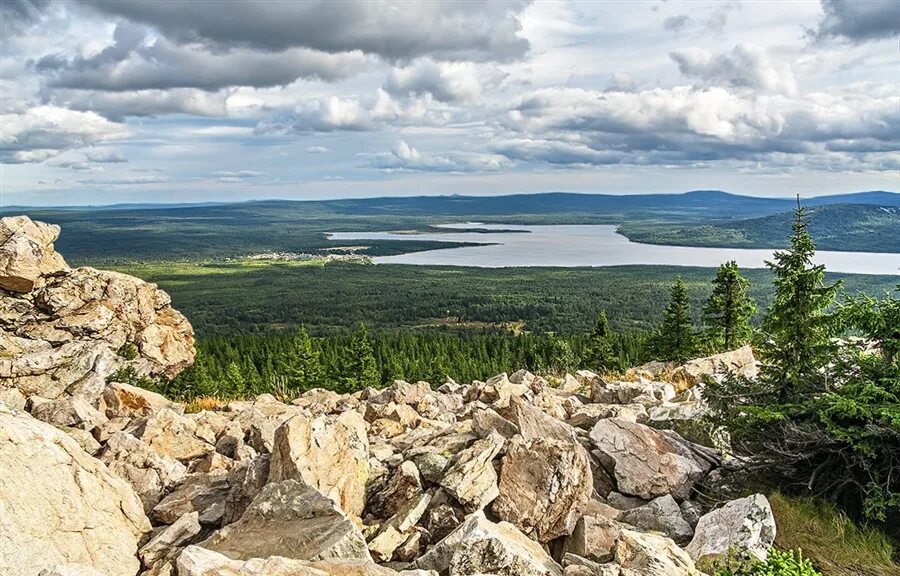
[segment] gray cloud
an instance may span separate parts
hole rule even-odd
[[[528,3],[521,0],[449,0],[442,2],[369,2],[364,0],[289,2],[258,2],[251,0],[210,0],[199,2],[188,0],[116,0],[84,0],[87,4],[104,13],[151,25],[168,37],[181,43],[204,42],[227,48],[241,46],[275,52],[298,47],[332,53],[360,51],[390,60],[406,60],[422,56],[431,56],[441,59],[490,60],[508,60],[522,57],[528,49],[528,42],[517,35],[520,28],[518,16]]]
[[[900,35],[900,3],[896,0],[821,0],[825,15],[815,30],[809,32],[816,39],[832,38],[841,38],[857,43],[894,37]]]
[[[277,53],[267,53],[256,50],[234,49],[223,52],[212,52],[195,45],[179,45],[158,37],[148,45],[146,32],[143,28],[128,24],[118,24],[114,37],[114,44],[89,59],[78,56],[71,58],[59,54],[44,57],[36,63],[35,70],[48,76],[50,88],[61,88],[112,91],[129,91],[180,88],[194,88],[210,91],[232,86],[270,87],[288,84],[300,78],[311,78],[332,81],[348,77],[361,70],[367,59],[361,52],[336,54],[330,54],[303,48],[291,48]]]
[[[753,45],[741,43],[730,52],[714,55],[700,48],[690,48],[671,52],[670,57],[675,61],[683,75],[700,79],[705,85],[718,85],[748,88],[770,92],[781,92],[792,94],[797,92],[796,80],[789,65],[782,63],[777,63],[770,59],[765,50]]]
[[[677,15],[666,18],[663,23],[663,28],[668,31],[675,32],[680,32],[686,29],[691,23],[691,18],[685,14],[679,14]]]
[[[195,89],[184,88],[167,90],[144,90],[125,92],[109,92],[94,90],[80,90],[58,89],[51,91],[48,98],[54,104],[80,111],[94,111],[112,120],[120,121],[129,116],[156,116],[170,114],[188,114],[196,116],[218,117],[227,115],[225,92],[211,93]]]

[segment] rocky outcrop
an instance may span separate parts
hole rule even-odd
[[[0,389],[17,388],[23,395],[53,400],[65,394],[82,396],[96,406],[110,376],[118,370],[129,367],[138,375],[172,377],[193,362],[193,333],[188,321],[170,306],[169,296],[152,285],[130,276],[86,267],[70,269],[52,247],[60,228],[19,216],[0,219]]]
[[[43,570],[65,563],[85,563],[106,576],[136,573],[140,565],[136,555],[139,540],[151,529],[140,500],[129,484],[108,470],[101,462],[90,456],[68,435],[21,412],[0,404],[0,536],[0,574],[19,574],[23,576],[36,576]]]
[[[690,388],[701,383],[704,377],[710,377],[718,379],[729,372],[737,376],[754,379],[759,373],[759,364],[755,358],[750,345],[746,345],[738,349],[690,361],[675,369],[670,377],[679,391]]]
[[[33,221],[26,216],[0,218],[0,289],[18,293],[29,293],[43,277],[68,270],[64,260],[53,248],[53,242],[58,238],[60,231],[59,226]]]

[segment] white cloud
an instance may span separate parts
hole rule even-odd
[[[553,164],[681,164],[705,161],[759,161],[777,153],[790,155],[798,164],[816,156],[825,156],[852,140],[858,158],[865,154],[900,148],[900,119],[894,94],[889,88],[857,87],[845,90],[796,96],[735,92],[720,88],[677,87],[670,89],[653,89],[636,92],[604,92],[579,89],[544,89],[525,96],[503,121],[513,135],[498,141],[494,149],[513,159],[545,162]]]
[[[406,67],[393,69],[384,87],[386,91],[395,96],[403,96],[429,94],[437,100],[444,102],[468,102],[476,99],[482,94],[482,86],[476,66],[470,62],[435,62],[424,58]]]
[[[410,171],[464,173],[497,171],[511,164],[507,157],[497,154],[464,152],[455,152],[443,155],[424,155],[403,140],[399,140],[394,145],[389,153],[381,153],[368,155],[371,165],[389,173]]]
[[[311,154],[319,154],[326,153],[330,152],[330,149],[324,146],[313,145],[306,148],[306,153]]]
[[[84,147],[103,142],[125,138],[129,133],[125,126],[108,120],[93,112],[80,112],[54,106],[37,106],[29,109],[23,113],[0,114],[0,149],[2,149],[2,160],[6,162],[40,162],[49,158],[64,150]]]

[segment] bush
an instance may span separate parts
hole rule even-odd
[[[781,551],[774,549],[770,551],[767,562],[754,562],[741,566],[730,565],[717,571],[715,576],[822,576],[813,566],[809,560],[803,557],[802,552],[793,550]]]

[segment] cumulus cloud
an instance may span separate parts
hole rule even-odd
[[[361,70],[368,59],[360,52],[332,54],[301,48],[292,48],[273,53],[238,48],[215,52],[209,51],[201,45],[178,45],[164,38],[149,39],[144,28],[128,24],[119,24],[115,31],[113,44],[92,57],[57,55],[44,56],[34,65],[37,71],[49,77],[50,88],[114,91],[162,90],[176,88],[194,88],[209,91],[235,86],[271,87],[289,84],[300,78],[332,81],[348,77]]]
[[[255,129],[257,134],[271,134],[280,135],[340,131],[372,131],[391,125],[443,125],[450,122],[452,115],[450,111],[436,106],[431,96],[398,100],[379,88],[374,98],[343,97],[339,96],[308,100],[299,103],[290,111],[284,111],[269,119],[260,122]]]
[[[89,148],[84,150],[72,150],[64,151],[54,157],[48,161],[48,165],[55,167],[71,169],[82,172],[101,173],[104,171],[103,164],[113,164],[126,163],[127,159],[118,152],[92,149]]]
[[[521,0],[450,0],[442,2],[415,2],[387,1],[375,3],[364,0],[289,2],[259,2],[252,0],[212,0],[201,2],[186,0],[159,1],[155,0],[87,0],[87,4],[104,13],[151,25],[164,35],[180,43],[209,43],[219,48],[246,47],[273,52],[294,48],[303,48],[332,53],[360,51],[394,61],[426,56],[449,60],[508,60],[522,57],[529,48],[528,41],[518,35],[520,29],[519,16],[528,3]]]
[[[634,92],[618,92],[552,88],[537,91],[525,97],[509,113],[503,122],[511,134],[496,144],[494,150],[512,159],[561,164],[681,164],[710,161],[763,161],[775,153],[791,156],[798,162],[846,149],[848,140],[857,146],[854,157],[900,149],[900,114],[890,88],[852,87],[846,90],[797,96],[730,91],[719,87],[707,88],[677,87],[670,89],[659,88]]]
[[[326,153],[330,152],[330,149],[324,146],[313,145],[306,148],[306,153],[313,154],[319,154]]]
[[[476,66],[470,62],[460,62],[456,63],[440,62],[422,59],[407,67],[393,69],[384,87],[386,91],[395,96],[401,96],[429,94],[439,101],[448,102],[465,102],[475,100],[481,95],[482,87]]]
[[[695,47],[671,52],[670,56],[678,66],[682,75],[698,79],[705,85],[731,86],[773,92],[782,92],[794,95],[797,91],[796,81],[789,64],[774,62],[763,48],[750,44],[743,43],[736,46],[731,52],[714,55],[704,49]]]
[[[855,43],[897,37],[900,33],[900,3],[895,0],[867,0],[863,1],[843,0],[822,0],[824,15],[817,28],[809,32],[816,39],[833,38],[841,38]]]
[[[17,163],[40,162],[56,155],[64,150],[87,147],[99,143],[123,138],[128,135],[128,130],[124,125],[110,121],[93,112],[81,112],[53,106],[37,106],[29,109],[23,113],[0,114],[0,159],[4,162]]]
[[[455,153],[443,155],[424,155],[404,140],[398,140],[389,153],[383,153],[368,155],[371,165],[388,173],[410,171],[435,172],[456,172],[461,173],[491,171],[496,171],[510,164],[508,158],[502,155],[494,154],[466,153]]]

